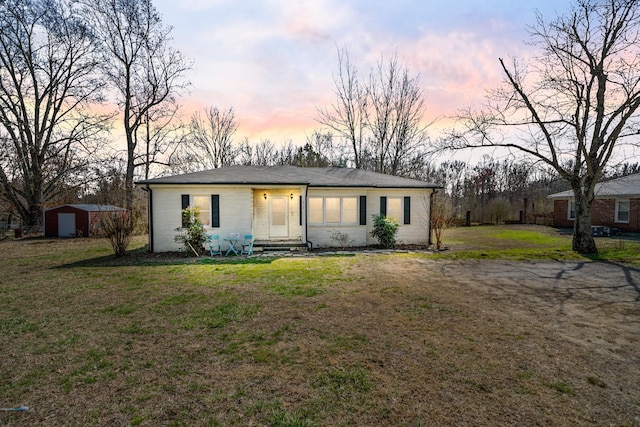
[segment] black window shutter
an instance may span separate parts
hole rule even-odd
[[[410,204],[411,198],[409,197],[404,197],[404,224],[410,224],[410,213],[411,209]]]
[[[299,196],[299,225],[302,225],[302,196]]]
[[[380,215],[385,216],[386,216],[387,212],[387,197],[383,196],[381,196],[380,199]]]
[[[359,224],[362,225],[366,225],[366,219],[367,221],[366,214],[366,196],[360,196],[360,207]]]
[[[214,227],[219,228],[220,226],[220,218],[219,199],[219,195],[212,195],[211,198],[211,226]]]
[[[182,195],[181,196],[181,204],[182,208],[181,213],[181,223],[183,228],[186,228],[188,225],[188,218],[184,216],[182,211],[183,211],[188,208],[189,204],[190,197],[188,194],[184,194]]]

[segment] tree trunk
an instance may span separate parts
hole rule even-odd
[[[133,163],[133,156],[130,155],[127,160],[127,169],[125,175],[125,195],[124,206],[130,213],[133,208],[133,200],[134,178],[134,171],[135,167]]]
[[[44,200],[44,197],[41,184],[43,180],[43,178],[39,167],[34,166],[32,173],[32,180],[25,192],[25,196],[27,201],[28,211],[26,217],[22,218],[23,225],[29,227],[37,227],[41,225],[43,221],[43,213],[42,204]]]
[[[129,115],[127,111],[125,111],[125,129],[127,140],[127,161],[125,175],[125,194],[124,207],[130,212],[132,212],[133,206],[134,172],[135,174],[135,150],[136,146],[134,133],[137,130],[129,125]]]
[[[574,189],[575,201],[575,215],[574,230],[572,244],[572,249],[581,254],[597,254],[597,248],[592,233],[591,227],[592,223],[592,207],[593,197],[589,197],[583,194],[580,190],[576,191]]]

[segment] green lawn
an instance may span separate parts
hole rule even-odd
[[[487,424],[587,424],[590,407],[597,407],[601,423],[631,419],[601,397],[620,399],[622,388],[596,386],[603,383],[596,372],[589,372],[595,383],[582,391],[577,370],[568,379],[548,364],[549,354],[566,354],[568,367],[581,366],[588,353],[573,353],[573,345],[545,327],[503,311],[487,312],[493,300],[478,293],[471,298],[438,268],[453,257],[526,257],[577,258],[567,250],[569,237],[555,235],[550,229],[477,228],[452,230],[444,239],[453,249],[434,262],[431,254],[396,254],[266,259],[227,258],[219,259],[170,257],[144,253],[145,238],[134,238],[131,256],[115,260],[106,241],[90,239],[33,239],[0,241],[0,407],[29,406],[27,413],[0,412],[1,425],[267,425],[271,426]],[[623,256],[637,260],[637,245],[629,243]]]
[[[581,260],[586,258],[575,253],[571,249],[571,235],[554,228],[539,226],[521,226],[481,226],[453,228],[445,231],[443,240],[445,246],[449,246],[451,250],[438,254],[438,258],[449,259],[495,259],[532,260],[548,259],[565,260]],[[640,265],[640,239],[629,239],[625,235],[595,238],[600,253],[588,258],[594,260],[630,263],[634,265]]]

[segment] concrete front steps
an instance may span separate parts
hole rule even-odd
[[[266,241],[260,240],[255,240],[254,243],[253,250],[256,252],[275,252],[298,251],[307,251],[308,248],[306,244],[299,240]]]

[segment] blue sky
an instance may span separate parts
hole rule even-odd
[[[194,63],[189,78],[192,83],[190,91],[182,100],[186,115],[205,106],[234,107],[239,124],[236,140],[246,137],[255,142],[267,137],[277,144],[289,140],[298,143],[319,126],[315,120],[317,107],[330,105],[334,100],[332,75],[337,69],[337,47],[346,48],[363,77],[383,54],[386,58],[397,51],[400,60],[414,76],[420,74],[420,83],[427,96],[427,121],[452,115],[459,109],[481,101],[486,90],[496,86],[501,78],[498,57],[523,57],[531,55],[526,28],[535,22],[535,10],[540,11],[547,20],[570,8],[570,1],[541,0],[533,2],[486,0],[451,1],[419,0],[370,1],[360,0],[274,0],[258,1],[234,0],[155,0],[155,4],[165,23],[173,27],[173,44]]]

